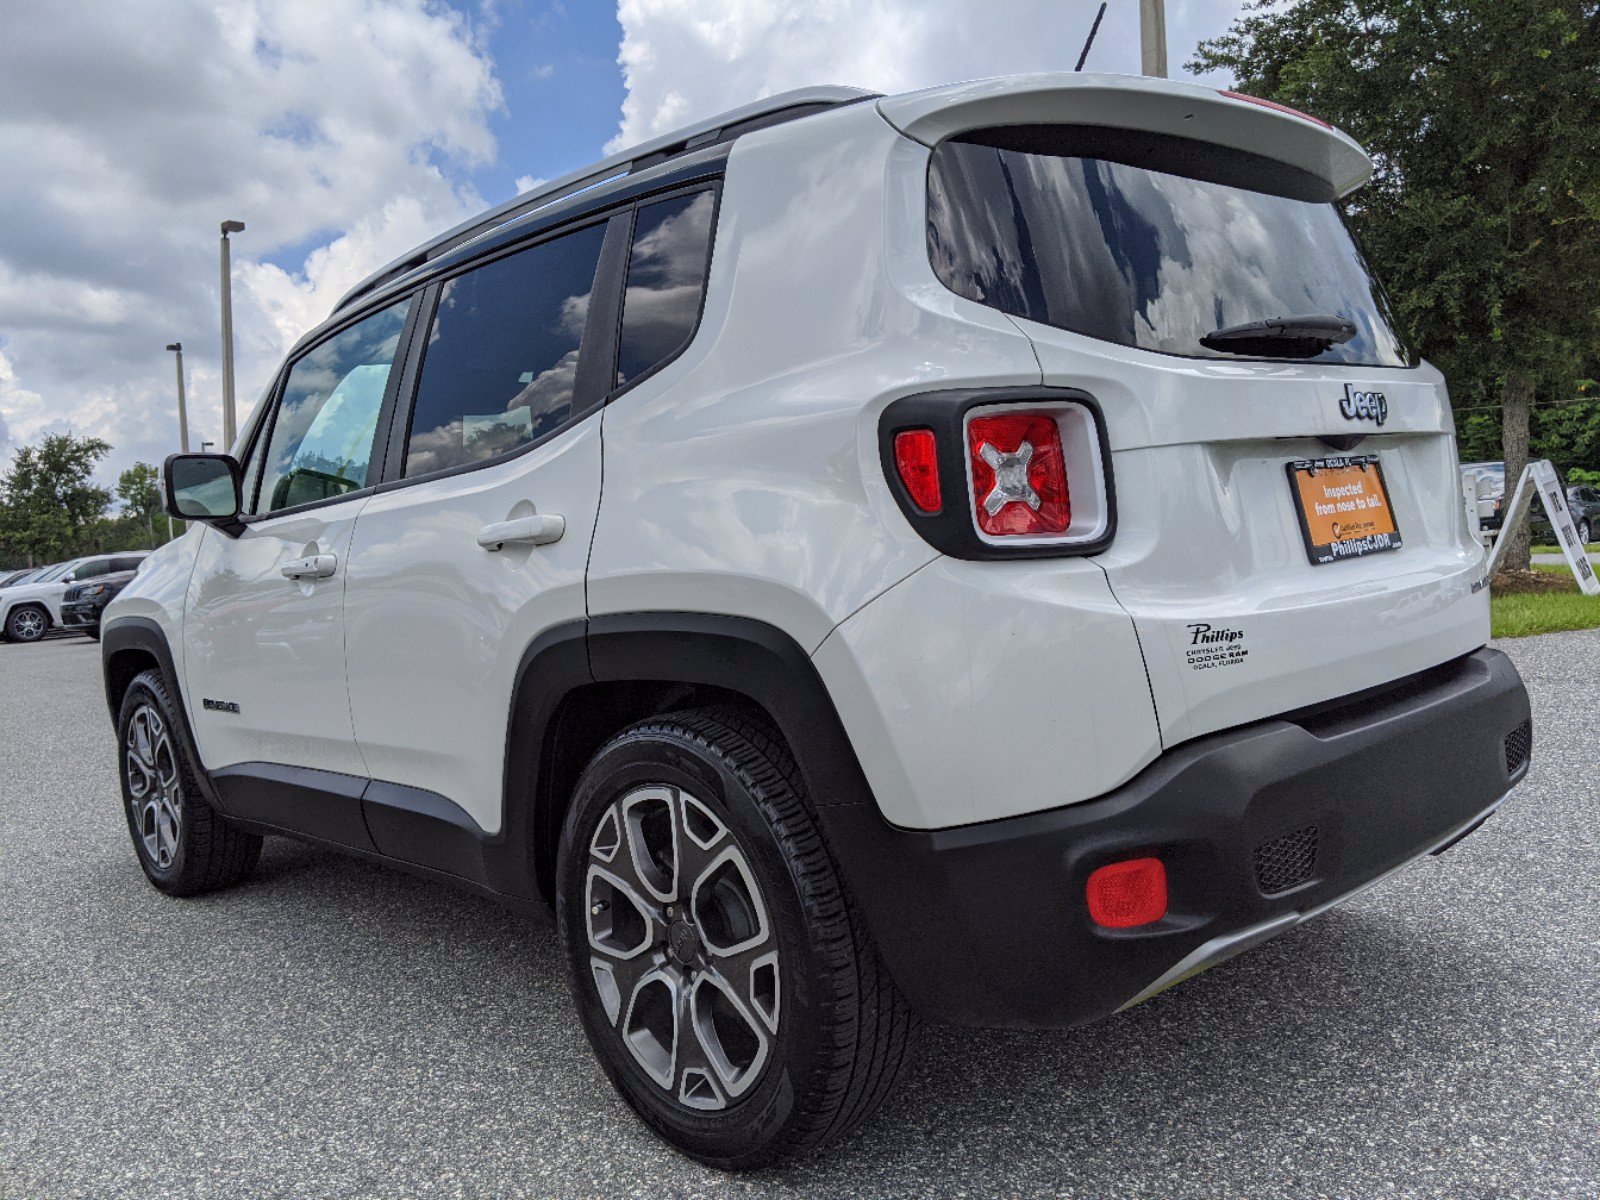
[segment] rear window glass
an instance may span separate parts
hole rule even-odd
[[[1255,156],[1223,151],[1181,139],[1079,126],[1027,126],[974,132],[938,145],[930,164],[928,244],[933,268],[943,283],[958,294],[1003,312],[1125,346],[1196,358],[1284,357],[1380,366],[1412,366],[1412,356],[1392,329],[1385,301],[1337,209],[1312,177]],[[1340,317],[1354,324],[1356,336],[1320,351],[1302,344],[1279,354],[1236,354],[1202,345],[1201,339],[1222,328],[1307,314]]]

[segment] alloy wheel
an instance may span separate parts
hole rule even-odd
[[[607,1020],[635,1062],[656,1085],[689,1109],[719,1110],[745,1095],[761,1077],[779,1028],[780,956],[773,925],[748,860],[726,825],[702,802],[679,788],[646,785],[629,791],[604,812],[589,843],[585,900],[590,975]]]
[[[45,631],[45,617],[35,609],[24,609],[15,614],[12,620],[12,630],[17,639],[23,641],[33,641],[41,637]]]
[[[161,870],[170,868],[177,854],[182,825],[177,763],[170,733],[162,716],[150,704],[140,704],[128,723],[125,751],[125,764],[130,806],[138,836],[151,863]]]

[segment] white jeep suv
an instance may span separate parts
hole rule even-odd
[[[115,573],[137,570],[147,555],[144,551],[115,554],[86,556],[50,567],[31,579],[0,590],[0,629],[6,640],[17,642],[36,642],[52,629],[63,626],[62,602],[70,586]]]
[[[1087,74],[1010,77],[885,98],[838,87],[791,93],[658,139],[525,196],[421,247],[355,288],[290,354],[229,456],[174,456],[165,468],[170,510],[199,524],[155,556],[104,616],[104,668],[134,849],[155,886],[181,896],[241,880],[267,834],[291,834],[556,915],[577,1007],[603,1069],[648,1126],[701,1162],[743,1168],[825,1143],[871,1114],[900,1070],[918,1015],[989,1026],[1060,1027],[1104,1017],[1302,921],[1481,824],[1528,768],[1529,704],[1516,670],[1491,648],[1482,550],[1466,530],[1444,380],[1408,353],[1336,206],[1372,169],[1351,139],[1305,114],[1191,84]]]

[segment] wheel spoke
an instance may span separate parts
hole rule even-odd
[[[627,880],[599,865],[591,864],[585,889],[586,925],[590,947],[610,958],[628,959],[637,957],[665,938],[665,920],[655,904],[643,898]]]
[[[691,995],[691,1022],[696,1040],[720,1086],[731,1097],[738,1097],[754,1083],[765,1063],[770,1047],[770,1038],[761,1021],[717,973],[708,971],[699,976]]]
[[[139,761],[140,765],[153,775],[155,770],[155,754],[148,720],[149,714],[148,708],[141,708],[136,713],[131,723],[129,745],[131,752]]]
[[[658,955],[644,953],[626,959],[600,954],[591,955],[590,964],[591,974],[601,995],[608,1019],[614,1027],[618,1024],[625,1010],[626,1002],[632,998],[643,979],[660,965]]]
[[[663,787],[639,788],[623,797],[618,803],[624,845],[628,864],[643,893],[663,904],[673,903],[678,899],[679,823],[673,790]]]
[[[695,879],[690,901],[694,919],[713,957],[725,957],[763,945],[771,935],[764,905],[743,854],[736,845],[729,844],[714,856]]]
[[[657,967],[645,972],[629,995],[620,1031],[625,1045],[638,1063],[654,1081],[670,1092],[677,1077],[677,1056],[683,1037],[681,982],[677,973]]]
[[[727,1094],[719,1079],[717,1070],[706,1050],[703,1040],[696,1031],[684,1037],[679,1049],[675,1096],[691,1108],[706,1110],[720,1109],[727,1104]],[[694,1030],[694,997],[700,982],[694,980],[680,991],[680,1028],[686,1031]]]
[[[176,856],[178,847],[179,814],[170,797],[164,796],[158,810],[158,825],[163,853],[162,855],[163,865],[170,863]]]

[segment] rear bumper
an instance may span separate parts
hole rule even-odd
[[[1440,850],[1480,824],[1528,769],[1530,709],[1520,677],[1503,653],[1484,649],[1373,692],[1195,740],[1168,752],[1133,780],[1104,797],[1046,812],[946,830],[916,831],[893,828],[870,806],[825,806],[819,811],[846,878],[893,975],[914,1006],[937,1019],[988,1026],[1058,1027],[1091,1021],[1141,1000],[1178,980],[1315,915],[1419,856]],[[1106,930],[1090,922],[1083,896],[1088,875],[1102,864],[1145,855],[1158,855],[1167,868],[1171,907],[1163,920],[1138,929]],[[1004,752],[992,755],[995,787],[1006,787]]]

